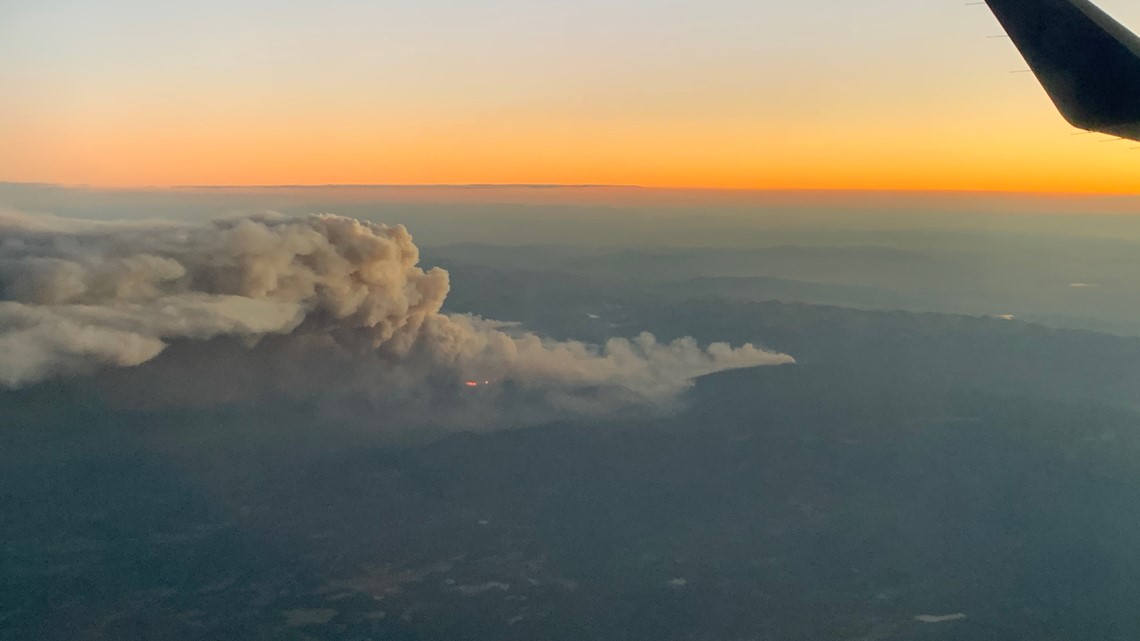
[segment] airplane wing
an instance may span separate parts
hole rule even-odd
[[[1066,120],[1076,127],[1140,141],[1140,38],[1088,0],[985,0]]]

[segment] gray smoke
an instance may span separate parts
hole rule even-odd
[[[336,398],[329,406],[396,407],[452,414],[440,423],[493,421],[503,412],[504,389],[510,388],[511,402],[531,407],[514,421],[539,420],[544,412],[603,413],[626,407],[666,405],[696,377],[723,370],[793,362],[790,357],[755,348],[715,344],[703,349],[691,338],[662,345],[647,333],[635,339],[612,339],[602,346],[550,341],[507,324],[440,313],[450,284],[445,270],[419,268],[419,252],[407,230],[331,215],[290,218],[272,215],[217,222],[203,226],[162,223],[102,223],[0,212],[0,385],[13,388],[61,377],[120,376],[155,388],[146,395],[161,402],[235,402],[252,397]],[[462,395],[466,380],[494,382],[495,391]],[[458,400],[441,403],[441,390]]]

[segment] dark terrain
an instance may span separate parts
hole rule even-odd
[[[568,423],[407,446],[379,443],[307,420],[305,407],[135,413],[111,410],[76,388],[49,385],[0,396],[0,545],[0,636],[7,640],[155,639],[534,640],[1013,640],[1134,639],[1140,637],[1140,556],[1134,543],[1140,520],[1140,340],[988,318],[734,300],[721,295],[726,288],[609,281],[593,276],[482,268],[456,277],[451,310],[517,319],[539,332],[595,340],[649,329],[664,338],[690,334],[702,340],[750,341],[797,356],[798,365],[723,373],[698,381],[681,412],[668,418]],[[918,616],[955,617],[930,624]]]

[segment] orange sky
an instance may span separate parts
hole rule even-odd
[[[997,28],[990,14],[947,7],[915,9],[880,1],[892,23],[854,12],[843,19],[869,21],[865,32],[832,23],[834,44],[807,47],[796,37],[782,39],[774,19],[796,20],[730,0],[718,0],[720,11],[738,10],[770,39],[736,28],[731,16],[696,24],[668,21],[625,34],[570,20],[552,36],[592,46],[588,54],[563,51],[504,27],[502,39],[445,54],[451,40],[431,40],[439,25],[408,9],[386,17],[416,34],[405,42],[367,39],[333,17],[315,43],[281,38],[307,35],[308,8],[296,2],[295,24],[242,24],[241,12],[221,35],[187,15],[144,14],[136,23],[108,21],[102,39],[76,44],[63,36],[84,23],[75,12],[6,8],[0,18],[1,83],[13,90],[0,107],[0,181],[128,186],[173,185],[559,183],[769,189],[889,189],[1136,193],[1140,185],[1140,142],[1102,142],[1102,135],[1073,136],[1030,75],[1008,73],[1024,65],[1007,42],[985,39]],[[156,39],[163,29],[184,26],[203,38]],[[511,20],[537,20],[538,4],[519,3]],[[456,24],[453,39],[479,32],[475,25]],[[699,9],[680,1],[677,11]]]
[[[16,132],[7,136],[2,147],[21,152],[0,161],[0,174],[5,180],[117,186],[176,185],[557,183],[740,188],[985,190],[1135,193],[1140,182],[1140,152],[1129,142],[1099,143],[1105,136],[1069,136],[1063,125],[1046,118],[1044,126],[1026,127],[1017,136],[995,131],[991,143],[978,131],[955,128],[920,136],[908,129],[895,131],[836,132],[828,129],[775,131],[742,123],[703,123],[685,128],[665,123],[554,123],[545,127],[516,122],[503,123],[437,124],[434,132],[311,126],[296,131],[286,127],[207,127],[201,134],[133,123],[128,127]]]

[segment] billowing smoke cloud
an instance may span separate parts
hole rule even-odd
[[[326,399],[341,412],[402,408],[435,415],[433,422],[471,427],[502,420],[508,404],[513,423],[547,419],[552,412],[601,413],[627,408],[665,405],[695,377],[722,370],[792,362],[792,358],[746,345],[738,349],[719,343],[702,350],[692,338],[663,345],[647,334],[633,340],[614,339],[602,346],[550,341],[503,323],[440,313],[449,287],[446,271],[418,267],[419,252],[404,226],[387,227],[332,215],[291,218],[269,215],[196,226],[165,223],[114,224],[0,213],[0,385],[13,388],[61,377],[134,377],[135,383],[156,387],[146,397],[161,402],[236,402],[257,397]]]

